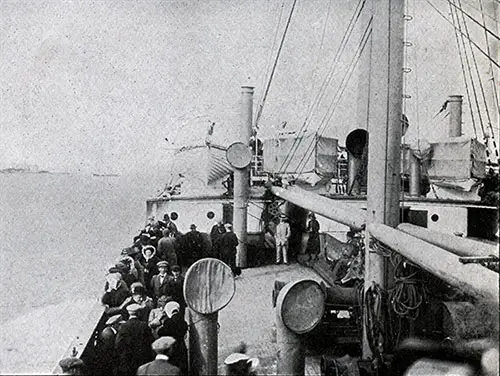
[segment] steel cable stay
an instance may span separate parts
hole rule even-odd
[[[466,91],[467,101],[469,108],[473,129],[477,139],[477,130],[475,118],[473,108],[472,110],[471,96],[470,92],[466,73],[465,69],[464,58],[462,54],[462,51],[459,39],[459,34],[456,28],[454,30],[456,42],[461,64],[462,74],[464,79],[464,83]],[[453,10],[449,4],[453,24],[455,27],[455,20]]]
[[[275,61],[273,65],[269,79],[264,94],[262,101],[256,116],[255,125],[259,123],[268,93],[269,93],[270,86],[276,70],[277,65],[284,43],[291,21],[295,8],[297,1],[298,0],[294,0],[292,7],[290,11],[282,38],[280,43]]]
[[[317,128],[318,138],[322,135],[337,108],[341,98],[354,71],[360,59],[362,53],[371,34],[372,17],[370,20],[364,32],[354,56],[349,65],[335,94],[332,102],[328,108],[320,123]],[[299,175],[302,174],[303,170],[307,164],[312,155],[316,138],[314,138],[308,146],[304,155],[298,165],[298,169],[303,164],[299,171]]]
[[[471,43],[488,59],[498,68],[500,68],[500,64],[492,58],[478,45],[473,41],[471,39]],[[453,25],[452,21],[451,21],[437,8],[429,1],[431,0],[426,0],[427,3],[444,19],[449,23],[456,29],[457,29],[455,25]],[[464,33],[460,32],[461,36],[462,35]]]
[[[471,84],[474,102],[482,133],[484,134],[484,125],[479,103],[475,84],[468,53],[465,41],[465,38],[468,38],[468,36],[462,32],[462,28],[458,12],[457,10],[453,11],[450,3],[450,11],[452,12],[452,16],[455,15],[456,20],[460,34],[460,37],[465,57],[466,66]],[[477,139],[477,133],[476,136]]]
[[[329,71],[319,90],[318,94],[297,134],[300,135],[305,132],[310,124],[310,118],[313,112],[323,97],[326,91],[326,89],[336,71],[341,56],[344,51],[347,44],[349,42],[354,28],[364,7],[366,0],[360,0],[357,5],[355,10],[350,20],[347,28],[343,35],[340,45],[336,52],[335,56],[329,68]],[[291,162],[291,161],[302,141],[302,139],[296,138],[283,162],[278,172],[278,173],[286,170]]]
[[[464,1],[464,4],[473,9],[479,12],[483,12],[482,11],[473,5],[469,3],[466,1]],[[483,13],[483,15],[489,18],[498,24],[500,24],[500,21],[499,21],[491,15],[490,15],[487,13]]]
[[[261,87],[265,87],[264,86],[268,79],[269,74],[272,64],[272,59],[278,36],[279,28],[281,24],[284,6],[284,0],[282,1],[279,14],[275,30],[272,44],[266,65],[266,72],[263,78]],[[263,107],[263,102],[264,92],[262,92],[261,97],[258,103],[258,108]],[[257,122],[255,122],[253,127],[257,128],[258,126]]]
[[[495,38],[499,40],[500,40],[500,37],[478,21],[463,9],[461,2],[459,0],[459,6],[453,3],[448,0],[449,3],[458,10],[460,11],[463,16],[466,16],[481,27],[485,32],[490,34]]]
[[[469,43],[472,56],[476,72],[477,78],[478,76],[479,85],[484,104],[487,120],[490,129],[493,131],[490,114],[487,101],[478,66],[474,51],[470,42],[470,35],[468,27],[464,16],[463,18],[464,25],[465,27],[466,33],[469,37]],[[487,147],[486,152],[488,160],[488,164],[491,165],[490,154],[488,148],[488,143],[489,139],[484,128],[482,128],[483,134],[483,138]],[[458,3],[461,7],[461,0],[458,0]],[[496,152],[496,144],[494,147]],[[479,112],[479,107],[478,110]],[[498,156],[498,151],[497,154]]]
[[[371,26],[372,18],[370,20],[354,57],[349,66],[336,93],[332,102],[322,119],[317,129],[318,137],[322,136],[328,124],[336,110],[349,81],[360,59],[362,53],[371,34]],[[301,175],[314,150],[315,138],[310,143],[304,155],[299,163],[298,168],[302,163],[303,165],[298,174]]]
[[[490,71],[492,76],[490,80],[492,84],[492,90],[494,98],[494,104],[496,104],[496,109],[498,113],[497,116],[498,122],[500,119],[500,103],[498,95],[498,91],[496,86],[494,72],[493,67],[491,61],[489,61],[489,65]],[[500,165],[498,149],[495,138],[494,129],[490,121],[489,125],[491,133],[491,137],[494,148],[496,155],[497,161]],[[485,18],[485,13],[483,7],[482,0],[479,0],[483,25],[486,25]],[[485,31],[485,38],[487,49],[488,54],[491,54],[488,35]]]

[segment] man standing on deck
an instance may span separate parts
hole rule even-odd
[[[136,374],[139,376],[158,375],[180,375],[180,369],[172,364],[170,363],[170,359],[173,347],[177,341],[172,337],[161,337],[152,343],[152,349],[157,353],[155,360],[139,367]]]
[[[159,297],[163,295],[167,295],[167,290],[169,279],[171,278],[168,273],[169,264],[165,261],[160,261],[157,265],[160,273],[152,277],[151,282],[151,287],[153,291],[153,295],[154,301],[157,301]]]
[[[201,233],[197,229],[196,224],[190,224],[190,231],[184,235],[185,239],[185,244],[188,254],[187,256],[188,260],[188,265],[193,263],[204,257],[204,242]]]
[[[228,223],[225,224],[226,232],[221,236],[220,247],[221,260],[229,266],[230,266],[234,276],[238,276],[242,272],[236,266],[236,255],[237,251],[236,248],[239,243],[236,235],[233,231],[232,224]]]
[[[288,264],[288,242],[290,235],[290,226],[288,223],[285,215],[281,215],[279,222],[276,228],[276,233],[275,237],[276,245],[276,264],[279,264],[281,261],[282,256],[284,264]]]
[[[320,244],[319,233],[320,227],[319,223],[316,219],[315,214],[311,212],[309,215],[309,221],[306,230],[309,234],[309,238],[308,239],[306,248],[306,252],[309,256],[308,260],[310,263],[314,257],[318,261],[318,256],[320,252]]]
[[[117,352],[118,363],[117,368],[117,374],[121,376],[135,376],[138,368],[143,364],[147,363],[153,359],[153,355],[151,351],[151,345],[154,340],[152,332],[147,323],[139,320],[137,314],[141,307],[135,303],[126,307],[129,315],[129,319],[119,327],[115,342],[115,348]]]

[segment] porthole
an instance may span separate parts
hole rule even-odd
[[[178,219],[178,215],[177,212],[171,212],[170,216],[171,220],[175,220],[174,221]]]
[[[216,216],[215,215],[213,211],[208,211],[207,213],[207,217],[208,219],[212,219]]]
[[[434,222],[437,222],[439,220],[439,216],[438,214],[434,214],[431,216],[431,220]]]

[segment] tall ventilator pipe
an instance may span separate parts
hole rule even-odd
[[[462,134],[462,107],[463,99],[461,95],[450,95],[448,98],[448,104],[450,116],[449,121],[449,138],[460,137]]]
[[[419,196],[420,194],[421,169],[420,161],[418,159],[415,155],[411,149],[409,154],[410,162],[410,171],[409,192],[410,196]]]
[[[303,376],[305,373],[305,350],[303,342],[302,335],[311,331],[319,324],[324,313],[325,305],[325,296],[321,287],[316,281],[310,280],[299,280],[285,285],[279,292],[276,303],[276,322],[278,351],[277,375]]]
[[[237,248],[236,265],[243,268],[247,266],[247,209],[249,193],[250,189],[249,184],[249,166],[234,170],[234,195],[233,224],[234,231],[239,241]],[[238,134],[237,141],[249,146],[252,130],[253,96],[254,88],[250,86],[242,86],[241,109],[241,125]]]
[[[189,360],[190,366],[188,375],[217,375],[218,371],[218,311],[225,307],[231,300],[235,292],[235,286],[233,274],[230,267],[221,261],[213,258],[206,258],[198,261],[191,266],[186,273],[183,291],[189,311]]]

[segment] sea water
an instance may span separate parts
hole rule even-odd
[[[98,299],[103,291],[105,271],[113,264],[123,248],[131,245],[133,237],[145,223],[146,199],[152,197],[162,185],[159,181],[137,176],[108,177],[77,174],[0,173],[0,281],[3,294],[0,303],[1,326],[6,328],[19,317],[25,317],[24,321],[30,321],[30,315],[41,321],[40,313],[46,307],[84,299]],[[62,326],[65,318],[60,316]]]

